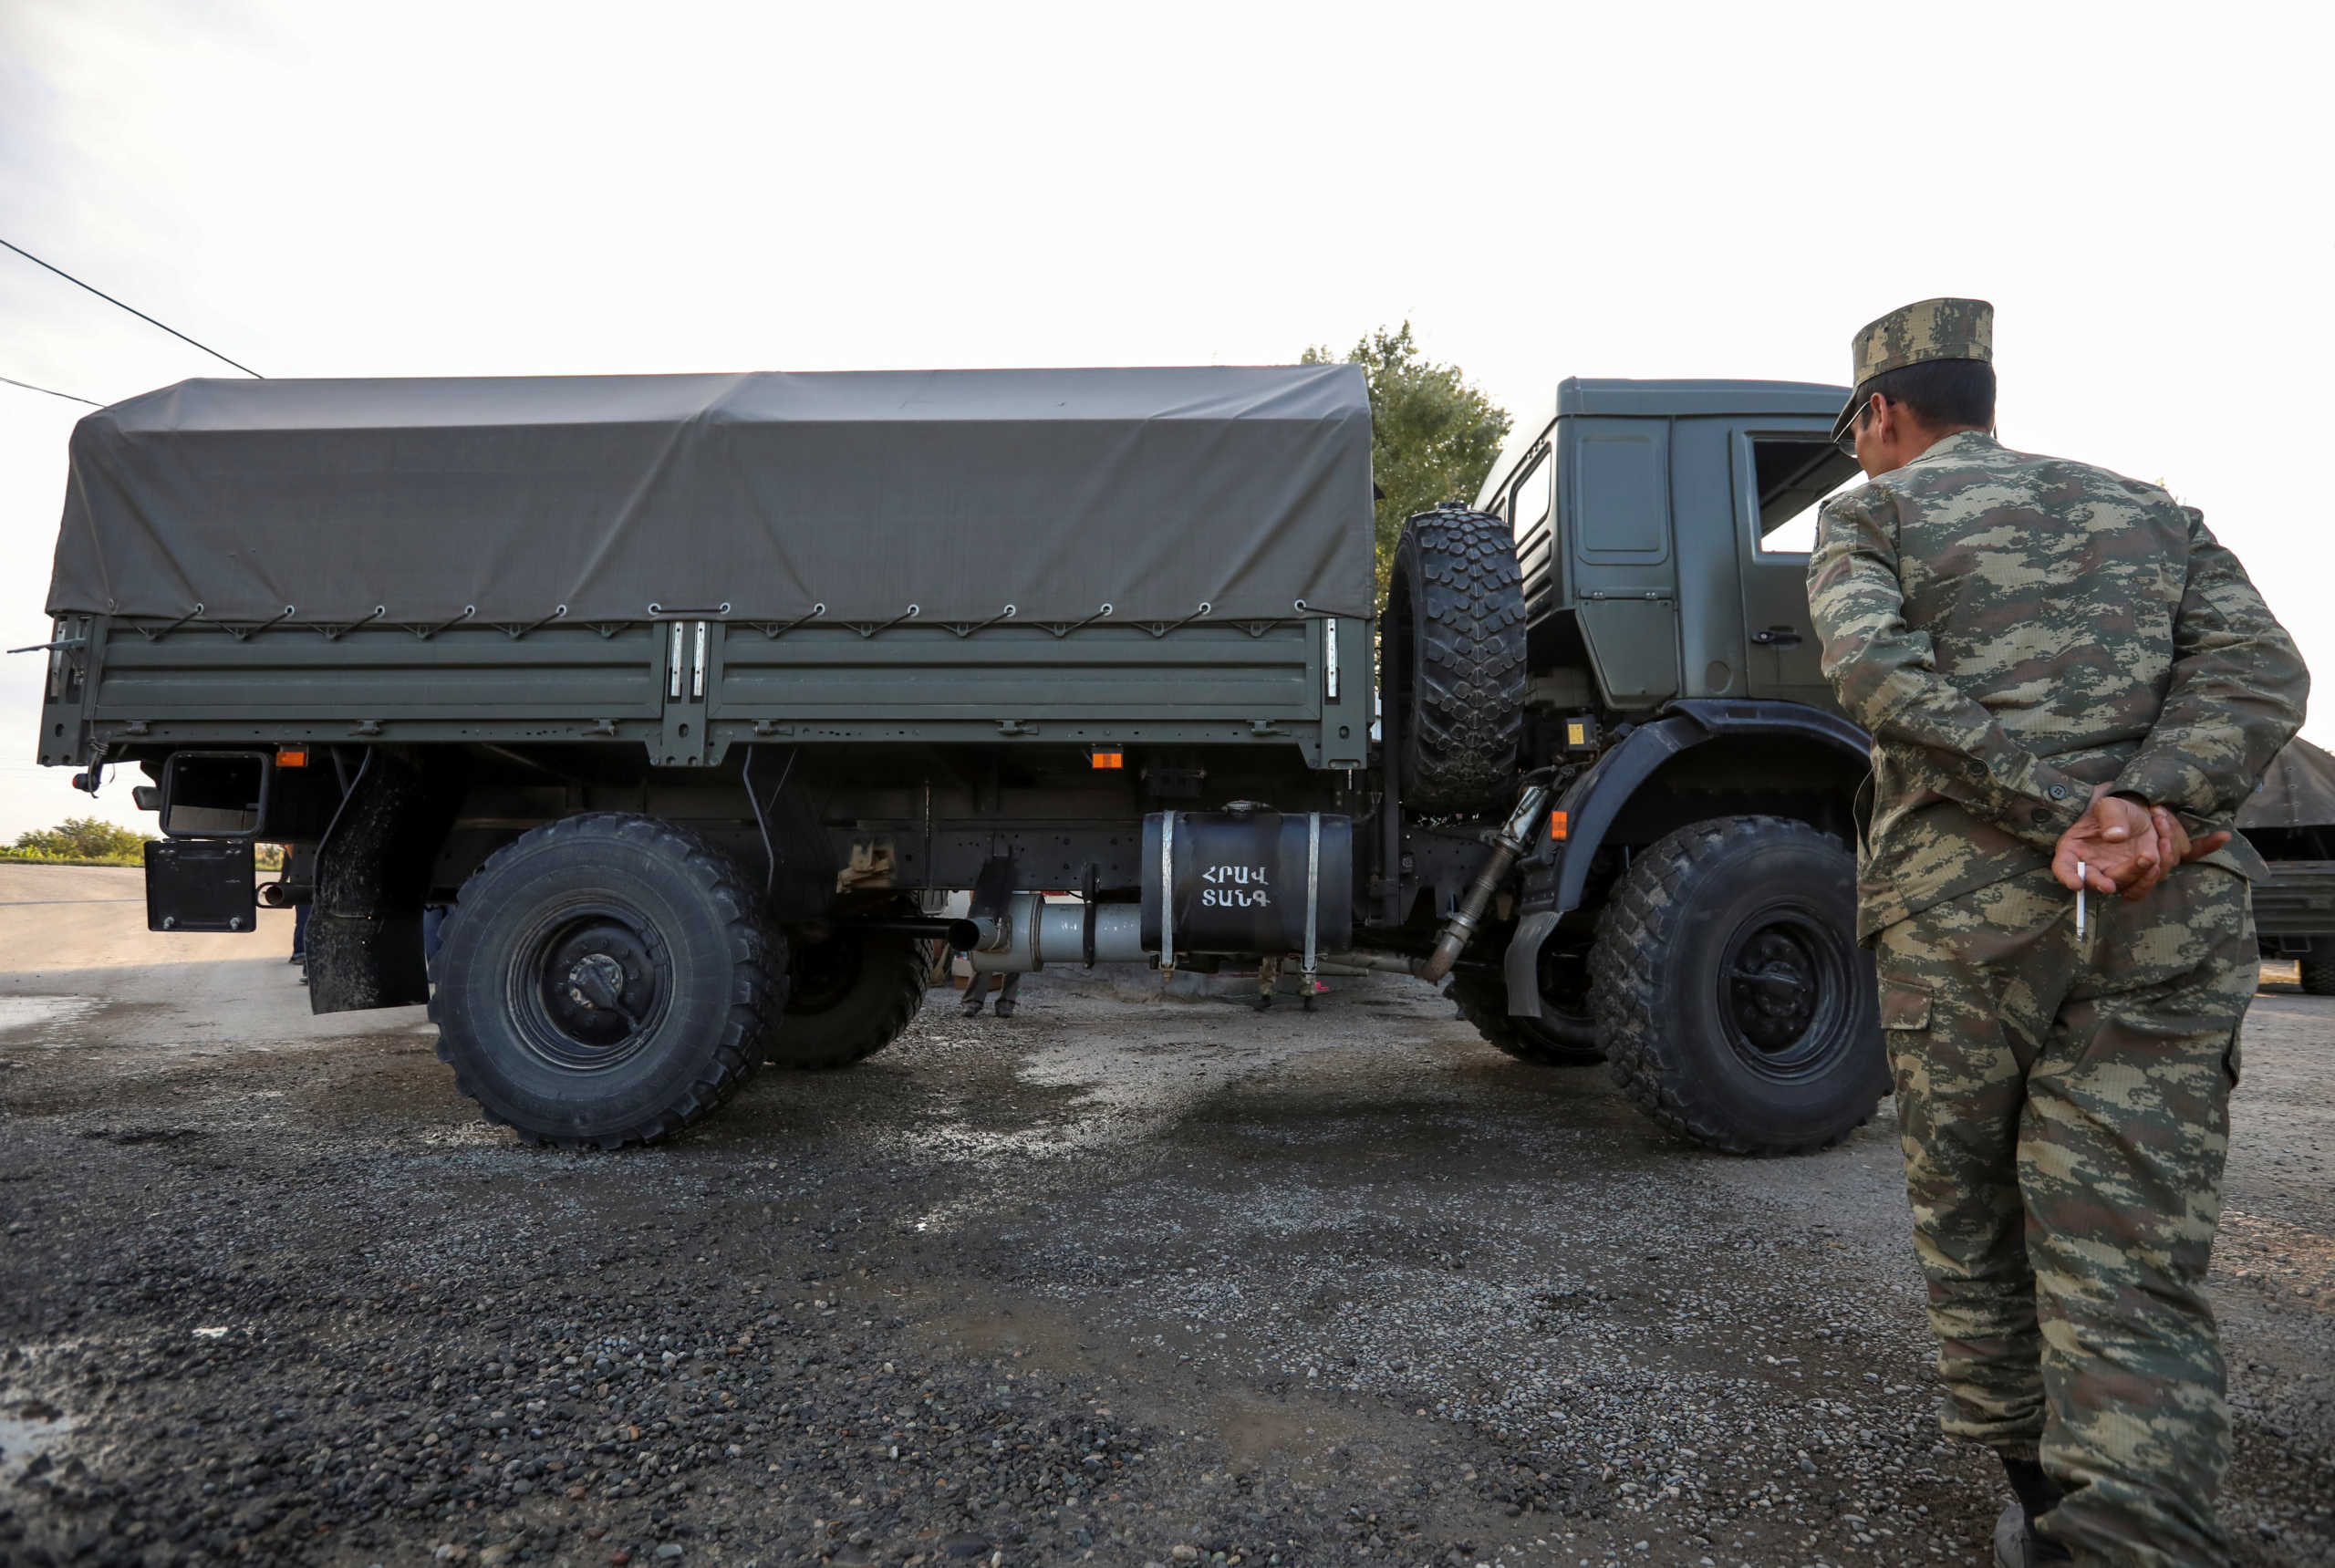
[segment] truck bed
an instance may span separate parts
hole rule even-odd
[[[55,679],[41,729],[43,762],[85,762],[89,744],[388,741],[494,742],[599,742],[645,747],[658,766],[713,765],[737,742],[1046,742],[1296,746],[1309,767],[1361,767],[1370,722],[1368,628],[1356,618],[1320,617],[1172,626],[790,626],[703,618],[535,628],[363,626],[330,636],[293,625],[241,633],[194,622],[163,629],[90,616],[67,618],[66,637],[88,679]],[[1338,675],[1333,694],[1328,649],[1334,640]]]
[[[1367,618],[1374,614],[1369,403],[1357,367],[1298,366],[391,380],[188,381],[95,412],[78,425],[47,607],[57,623],[40,760],[83,766],[99,747],[259,742],[609,742],[644,748],[658,766],[711,766],[740,741],[1294,744],[1313,767],[1361,766],[1370,722]]]

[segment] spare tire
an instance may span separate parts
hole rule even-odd
[[[1382,694],[1395,729],[1404,806],[1423,816],[1468,816],[1500,809],[1513,797],[1526,686],[1526,611],[1512,537],[1500,518],[1449,505],[1411,516],[1404,525],[1392,566],[1382,651]]]

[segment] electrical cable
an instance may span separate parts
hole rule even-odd
[[[0,382],[12,386],[85,404],[94,408],[101,408],[107,406],[89,400],[0,375]]]
[[[29,260],[81,288],[147,322],[255,379],[266,379],[259,373],[95,287],[4,239],[0,239],[0,245]]]

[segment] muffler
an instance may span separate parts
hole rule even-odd
[[[1002,917],[978,917],[959,923],[979,927],[979,939],[964,950],[975,973],[1037,972],[1049,964],[1143,963],[1150,957],[1142,941],[1141,913],[1137,905],[1095,903],[1048,904],[1041,892],[1024,892],[1009,898]]]

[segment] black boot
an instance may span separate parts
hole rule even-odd
[[[2070,1562],[2068,1550],[2037,1534],[2035,1521],[2059,1503],[2063,1490],[2042,1469],[2038,1460],[1998,1453],[2015,1498],[1998,1519],[1994,1538],[1994,1556],[1998,1568],[2032,1568],[2036,1564]]]

